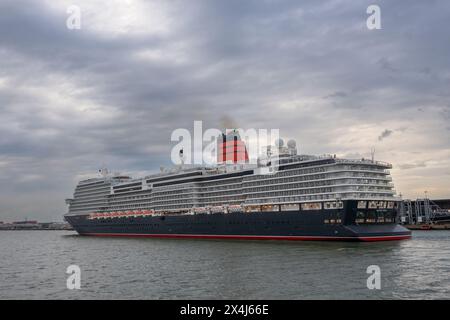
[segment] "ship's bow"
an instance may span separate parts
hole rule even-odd
[[[402,226],[395,224],[389,224],[387,225],[355,225],[345,226],[345,228],[353,234],[356,240],[363,241],[379,241],[400,240],[411,239],[411,231]]]

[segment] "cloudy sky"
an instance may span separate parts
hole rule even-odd
[[[376,148],[376,158],[393,163],[392,173],[397,191],[407,197],[422,196],[425,189],[432,198],[450,197],[450,3],[446,0],[389,1],[215,0],[163,0],[159,1],[125,0],[92,1],[88,0],[0,0],[0,220],[24,219],[59,220],[65,211],[64,199],[70,197],[78,179],[95,175],[103,163],[114,171],[140,175],[170,163],[171,133],[176,128],[192,129],[194,120],[204,120],[204,127],[219,128],[230,123],[241,128],[279,128],[283,137],[296,139],[302,153],[315,154],[334,153],[343,157],[369,157],[371,148]],[[366,9],[372,3],[381,7],[381,30],[368,30]],[[81,30],[71,30],[66,27],[69,5],[77,5],[81,10]]]

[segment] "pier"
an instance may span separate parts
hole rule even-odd
[[[400,223],[409,229],[414,230],[450,230],[450,199],[445,199],[431,200],[427,197],[414,200],[406,199],[400,205]]]
[[[17,221],[10,223],[5,223],[0,221],[0,231],[21,230],[74,230],[68,223],[62,222],[49,222],[27,221]]]

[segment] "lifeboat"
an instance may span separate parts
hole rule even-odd
[[[148,216],[152,215],[152,212],[149,210],[143,210],[142,213],[143,216]]]
[[[232,206],[228,206],[228,211],[231,212],[243,212],[243,210],[242,206],[238,205],[230,205]]]
[[[211,208],[211,213],[223,213],[224,211],[224,207],[220,206],[216,206]]]
[[[194,207],[194,212],[197,213],[201,214],[202,213],[206,213],[207,209],[204,207],[196,207],[195,209]]]
[[[135,215],[134,214],[134,213],[130,211],[125,211],[127,212],[123,212],[123,216],[128,217]]]
[[[125,212],[124,211],[124,215],[128,216],[132,216],[137,217],[137,214],[134,212],[130,210]]]

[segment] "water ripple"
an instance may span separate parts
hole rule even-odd
[[[412,240],[398,242],[364,243],[312,242],[202,241],[194,240],[92,238],[78,236],[72,233],[53,231],[22,231],[18,232],[0,232],[0,299],[7,299],[334,299],[448,299],[450,291],[450,235],[450,231],[414,232]],[[66,285],[66,268],[71,264],[78,264],[82,271],[81,290],[67,290]],[[369,265],[378,265],[381,269],[381,290],[368,290],[366,284],[368,275],[365,271]]]

